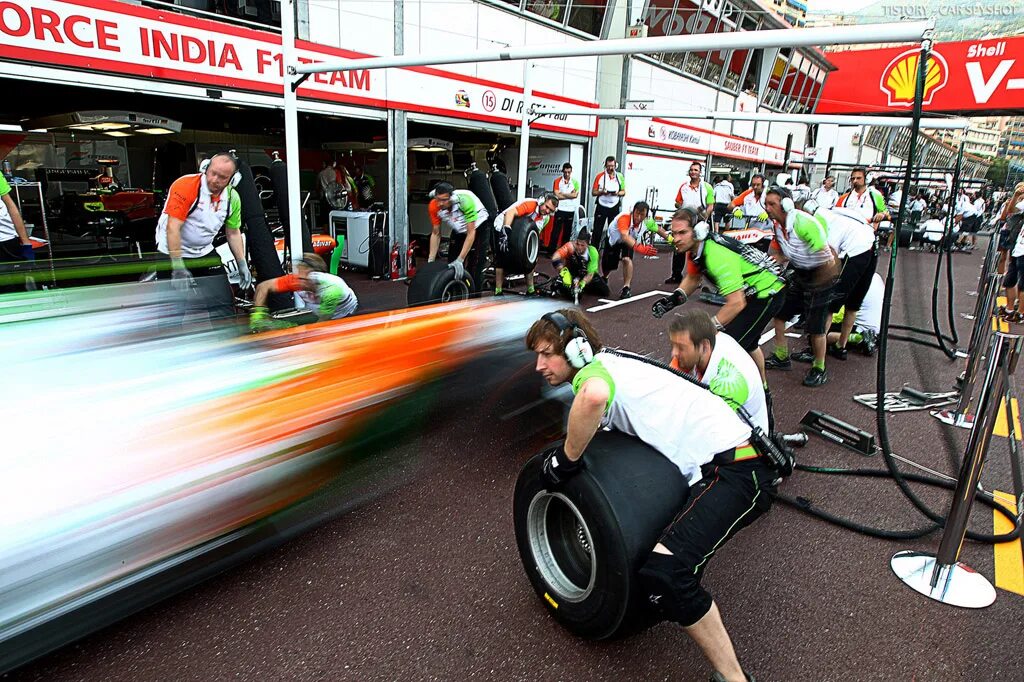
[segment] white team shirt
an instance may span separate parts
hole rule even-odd
[[[13,219],[7,208],[6,203],[0,198],[0,241],[6,241],[19,238],[14,226]]]
[[[811,194],[811,198],[817,203],[820,208],[829,209],[833,208],[838,200],[839,196],[838,192],[834,189],[829,190],[822,186],[817,189]]]
[[[761,194],[758,196],[752,191],[744,197],[742,209],[745,216],[754,218],[766,212],[765,199],[766,201],[767,190],[762,190]],[[763,229],[770,229],[772,222],[770,218],[764,221],[752,220],[748,220],[748,228]]]
[[[574,191],[578,192],[579,188],[575,181],[571,178],[567,181],[562,174],[559,176],[554,185],[554,190],[561,193],[570,194]],[[576,212],[579,205],[578,195],[576,199],[560,199],[557,207],[557,211]]]
[[[824,216],[828,224],[828,231],[827,240],[829,245],[841,258],[852,257],[862,254],[872,249],[875,243],[875,234],[873,228],[863,219],[863,215],[858,211],[848,208],[839,207],[831,210],[820,210],[815,214]]]
[[[617,173],[613,173],[610,177],[606,171],[603,171],[599,179],[599,188],[602,192],[609,191],[617,192],[622,189],[619,182]],[[612,208],[618,205],[622,198],[615,194],[609,195],[602,194],[598,194],[597,201],[598,204],[607,208]]]
[[[742,406],[751,417],[753,422],[767,434],[769,430],[767,404],[760,373],[753,359],[732,337],[719,331],[715,338],[715,345],[710,358],[707,370],[703,377],[695,377],[709,386],[721,369],[723,361],[731,364],[740,372],[748,387],[748,397]]]
[[[206,174],[202,173],[195,208],[186,218],[180,230],[181,243],[180,250],[182,258],[197,258],[202,257],[214,251],[213,240],[224,225],[229,213],[231,202],[231,194],[236,191],[230,185],[221,192],[220,201],[214,202],[207,183]],[[160,253],[169,254],[167,242],[167,226],[169,218],[168,213],[161,213],[156,230],[157,249]]]
[[[733,185],[726,181],[721,181],[714,186],[715,203],[729,203],[734,199],[735,193]]]
[[[681,197],[681,203],[680,208],[686,208],[695,212],[701,219],[707,207],[706,201],[707,191],[710,185],[704,181],[700,181],[696,189],[692,187],[689,181],[680,186],[679,193]]]
[[[614,395],[602,419],[602,426],[635,436],[664,455],[677,466],[691,486],[701,479],[700,467],[712,461],[715,455],[748,442],[751,432],[724,400],[668,371],[637,360],[600,352],[594,358],[612,377]]]
[[[880,330],[884,289],[884,282],[879,274],[875,272],[868,291],[860,309],[856,312],[855,327],[869,329],[877,334]]]

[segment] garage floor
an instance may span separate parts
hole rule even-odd
[[[591,643],[575,639],[548,617],[520,566],[512,528],[512,490],[518,470],[539,445],[539,435],[523,444],[523,425],[493,413],[498,400],[444,418],[416,440],[396,448],[408,458],[399,484],[354,511],[240,567],[10,674],[10,680],[300,679],[305,680],[704,680],[711,674],[699,651],[679,628],[664,624],[621,642]],[[1019,656],[1024,596],[1001,588],[994,606],[975,612],[934,603],[903,586],[888,569],[890,556],[901,549],[935,550],[939,536],[904,543],[870,539],[779,505],[732,541],[715,558],[704,579],[719,605],[742,662],[760,681],[1021,679]],[[801,387],[802,369],[771,375],[777,420],[791,431],[808,409],[820,409],[874,433],[873,412],[851,401],[852,394],[874,390],[874,361],[852,354],[847,362],[829,360],[830,384],[817,390]],[[924,522],[891,482],[797,473],[783,485],[785,492],[867,524],[893,528],[914,528]],[[668,357],[667,323],[651,318],[646,290],[668,290],[669,254],[638,263],[633,302],[595,312],[592,317],[607,344]],[[949,452],[963,453],[968,432],[945,427],[922,411],[891,416],[889,423],[895,452],[942,471],[951,471]],[[889,386],[896,390],[904,383],[929,391],[947,391],[961,367],[935,350],[893,340],[889,356]],[[935,255],[902,251],[893,321],[928,327]],[[879,467],[883,464],[814,438],[797,456],[805,464]],[[972,311],[982,255],[954,254],[957,311]],[[401,306],[406,290],[401,283],[372,283],[350,276],[365,310]],[[996,437],[983,479],[985,487],[1011,491],[1005,439]],[[961,558],[992,580],[995,570],[993,547],[967,542]],[[994,515],[987,507],[976,507],[971,527],[991,533]],[[922,497],[945,512],[950,494],[917,486]],[[956,315],[963,346],[971,323]],[[1012,587],[1014,578],[1002,569],[995,581]],[[614,293],[622,282],[612,275]]]

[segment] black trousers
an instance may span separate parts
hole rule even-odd
[[[482,284],[485,257],[483,256],[484,242],[484,227],[477,227],[474,242],[467,256],[464,264],[465,270],[472,277],[474,290],[480,291]],[[461,252],[467,237],[466,233],[461,233],[453,231],[449,238],[449,245],[447,257],[447,262],[451,263],[457,258]]]
[[[709,562],[719,548],[739,531],[770,509],[776,475],[762,456],[755,459],[720,465],[706,465],[702,470],[703,478],[689,488],[689,496],[659,541],[673,553],[669,555],[652,552],[640,572],[641,582],[647,599],[664,618],[686,626],[693,625],[711,609],[712,596],[700,583]],[[731,573],[741,576],[743,568],[736,565]]]
[[[22,247],[20,238],[16,237],[10,240],[0,241],[0,293],[6,293],[26,290],[26,277],[30,274],[33,264],[22,256]]]
[[[618,215],[621,209],[621,201],[613,207],[607,207],[603,206],[599,203],[595,205],[595,210],[591,227],[591,233],[590,244],[601,251],[603,247],[604,230],[607,223]]]
[[[186,296],[183,307],[184,313],[206,311],[212,319],[226,319],[234,317],[234,295],[225,270],[218,254],[214,251],[207,255],[197,258],[182,258],[184,265],[188,269],[196,283],[195,296],[190,291]],[[169,267],[158,271],[158,279],[171,279],[172,271]]]
[[[553,226],[550,235],[550,239],[547,248],[552,252],[568,241],[572,235],[572,229],[574,218],[574,212],[557,210],[554,214],[553,221]]]

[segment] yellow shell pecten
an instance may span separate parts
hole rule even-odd
[[[893,65],[885,81],[886,88],[891,92],[893,101],[898,102],[911,102],[914,98],[919,59],[919,54],[910,54]],[[930,57],[928,62],[924,87],[923,97],[927,100],[928,92],[942,81],[942,67],[934,57]]]

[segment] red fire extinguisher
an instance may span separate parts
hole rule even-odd
[[[407,268],[407,277],[410,279],[414,277],[416,272],[415,255],[415,244],[410,242],[407,254],[407,258],[406,262]]]
[[[391,280],[397,280],[400,276],[400,258],[399,243],[396,241],[393,246],[391,253]]]

